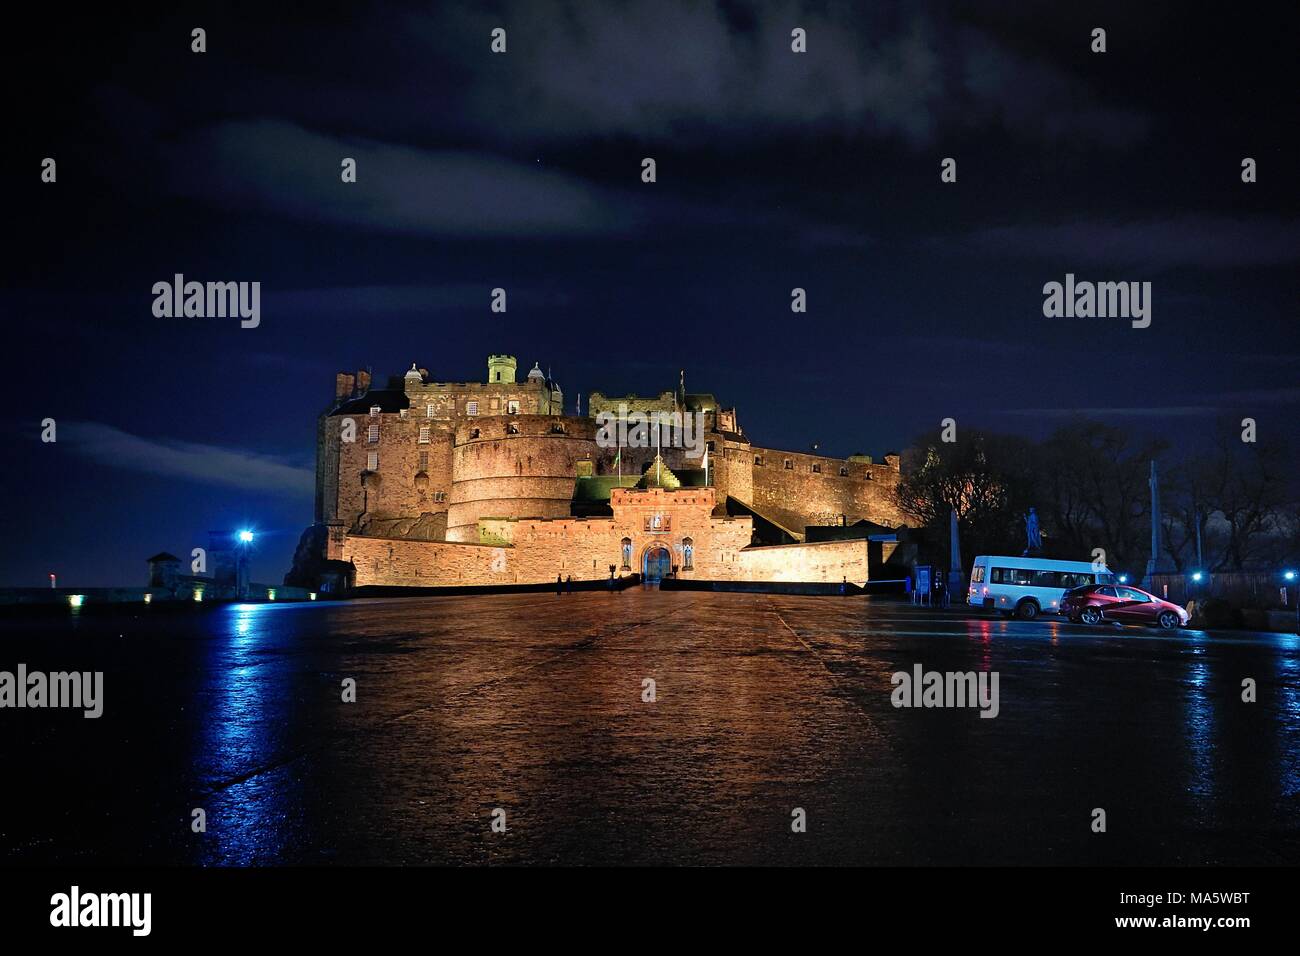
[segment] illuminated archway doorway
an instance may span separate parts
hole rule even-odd
[[[643,580],[647,583],[657,583],[671,573],[671,553],[665,545],[655,544],[647,548],[643,556]]]

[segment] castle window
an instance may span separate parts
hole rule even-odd
[[[821,468],[820,464],[811,464],[811,471],[814,473],[821,473]]]
[[[753,463],[757,466],[762,467],[764,463],[762,456],[756,456]]]
[[[380,413],[381,409],[380,406],[371,406],[369,411],[370,417],[377,417]]]
[[[784,459],[784,470],[793,470],[793,462],[789,459]]]
[[[376,472],[378,468],[378,456],[377,452],[371,452],[367,454],[367,470],[371,472]]]
[[[519,402],[516,400],[512,400],[507,402],[507,410],[508,414],[514,415],[519,413]]]
[[[470,431],[470,439],[476,439],[480,437],[480,429],[475,428]]]
[[[693,539],[689,537],[683,538],[683,570],[693,570]]]
[[[434,406],[431,402],[426,407],[426,418],[434,418]]]
[[[428,468],[429,455],[428,452],[419,452],[419,471],[426,472]]]
[[[430,425],[421,425],[419,429],[418,443],[426,444],[430,442]]]
[[[874,480],[874,476],[871,471],[867,471],[864,475],[864,480]]]
[[[519,430],[517,425],[513,423],[507,423],[506,428],[506,433],[511,435],[518,434]]]
[[[550,430],[552,434],[566,434],[565,429],[563,425],[558,423],[552,425]]]
[[[434,501],[440,503],[445,502],[447,497],[446,492],[440,492],[435,493],[434,497]]]
[[[399,419],[405,419],[408,417],[408,413],[409,409],[399,409]]]
[[[849,474],[849,469],[845,466],[840,466],[839,472],[841,477],[847,477]]]
[[[371,423],[368,428],[368,443],[378,443],[380,438],[380,427],[378,423]]]
[[[472,400],[467,402],[466,407],[466,414],[469,416],[478,416],[478,402]]]

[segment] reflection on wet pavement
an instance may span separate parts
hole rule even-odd
[[[64,712],[6,711],[0,728],[8,767],[21,769],[26,786],[7,786],[0,855],[5,862],[350,863],[1292,863],[1300,861],[1300,639],[1289,635],[1176,633],[974,618],[873,599],[634,591],[611,594],[473,596],[303,605],[238,605],[181,613],[0,623],[0,667],[105,670],[105,716],[94,722]],[[937,671],[994,670],[1000,674],[1000,715],[982,720],[974,709],[894,709],[890,675],[918,664]],[[206,810],[207,833],[190,832],[191,810]],[[1107,810],[1107,833],[1091,833],[1091,811]],[[791,833],[791,811],[807,811],[807,833]],[[509,831],[492,834],[490,814],[503,807]],[[1258,683],[1258,703],[1241,702],[1241,681]],[[357,703],[341,703],[343,679],[356,679]],[[645,678],[656,681],[657,701],[641,701]]]

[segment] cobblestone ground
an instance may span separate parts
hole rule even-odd
[[[78,712],[7,710],[0,717],[6,776],[0,860],[54,863],[872,863],[1296,864],[1300,858],[1300,637],[1249,633],[1160,632],[984,618],[874,599],[634,591],[221,607],[198,611],[0,621],[0,668],[105,670],[104,717],[85,721]],[[899,709],[891,705],[892,672],[924,670],[998,672],[999,714],[983,720],[976,709]],[[1240,700],[1244,678],[1257,681],[1258,702]],[[195,807],[206,811],[207,833],[190,832]],[[1106,810],[1107,832],[1092,833],[1093,808]],[[504,809],[507,833],[490,831],[494,808]],[[356,680],[356,703],[340,702],[346,678]],[[795,807],[806,812],[807,832],[791,832]],[[655,681],[656,701],[643,702],[644,680]]]

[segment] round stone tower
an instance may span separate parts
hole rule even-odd
[[[447,521],[447,540],[472,543],[479,541],[477,523],[481,517],[521,518],[526,517],[560,518],[570,516],[579,461],[596,461],[598,454],[595,419],[541,415],[479,417],[459,424],[455,432],[452,461],[452,482]]]
[[[488,384],[511,384],[516,382],[516,370],[517,366],[516,357],[509,355],[495,355],[488,356]]]

